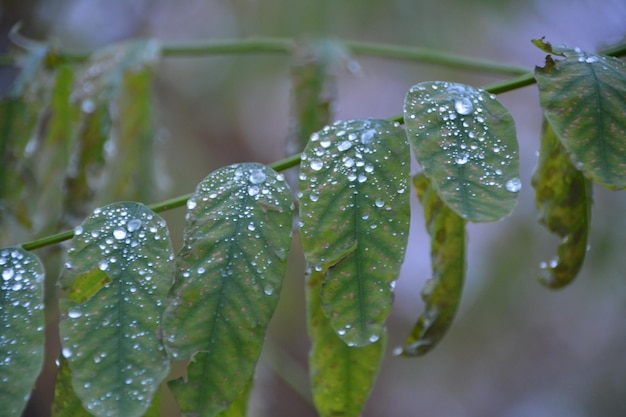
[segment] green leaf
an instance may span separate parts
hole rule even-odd
[[[588,233],[591,219],[592,189],[590,181],[586,179],[582,173],[576,169],[569,156],[551,127],[545,122],[541,143],[538,165],[532,179],[532,184],[536,192],[535,201],[540,213],[539,221],[553,233],[561,238],[557,251],[557,256],[548,262],[542,262],[542,271],[539,278],[541,283],[552,289],[560,288],[571,282],[577,275],[586,257]]]
[[[466,262],[466,244],[465,221],[446,205],[439,197],[430,180],[424,174],[419,174],[414,177],[413,183],[417,191],[418,198],[424,208],[424,216],[428,232],[431,237],[431,254],[432,276],[427,282],[422,291],[422,298],[425,304],[425,309],[418,319],[402,350],[402,354],[406,356],[418,356],[426,353],[436,346],[446,333],[454,320],[461,298],[465,276]]]
[[[610,189],[626,189],[626,116],[626,63],[618,59],[561,47],[556,50],[566,58],[556,61],[548,55],[544,68],[535,68],[535,77],[537,81],[541,106],[547,119],[562,143],[573,159],[577,168],[594,181]]]
[[[520,189],[518,147],[513,119],[507,110],[496,100],[495,96],[483,90],[460,84],[445,82],[424,82],[411,87],[405,99],[404,118],[409,140],[413,146],[417,160],[422,166],[426,175],[432,180],[440,197],[452,209],[467,221],[480,222],[496,221],[509,214],[513,209]]]
[[[306,41],[299,42],[293,51],[293,63],[291,69],[293,111],[294,112],[288,147],[289,154],[301,151],[307,143],[310,135],[331,122],[332,104],[336,94],[335,78],[337,70],[347,59],[348,53],[341,44],[329,39],[320,40]]]
[[[0,337],[0,379],[2,387],[0,391],[0,401],[4,415],[20,415],[29,398],[35,382],[42,368],[44,356],[44,315],[43,292],[44,270],[39,258],[17,246],[0,249],[0,326],[2,330]]]
[[[247,413],[248,403],[250,395],[253,385],[253,378],[251,378],[246,386],[240,393],[236,400],[231,403],[228,408],[219,414],[218,417],[246,417]]]
[[[71,371],[66,358],[60,357],[54,388],[54,400],[52,406],[52,417],[91,417],[91,414],[84,409],[71,384]]]
[[[410,214],[408,186],[410,152],[404,132],[397,124],[384,120],[351,120],[334,124],[313,135],[302,156],[300,180],[300,234],[307,262],[318,272],[325,271],[325,280],[321,289],[322,307],[332,326],[344,342],[352,346],[362,346],[375,342],[382,334],[385,320],[391,308],[393,296],[393,282],[397,279],[406,248]]]
[[[170,302],[163,319],[166,348],[175,359],[192,358],[186,379],[170,382],[171,389],[184,415],[213,416],[222,411],[237,398],[252,376],[261,350],[266,330],[277,303],[285,272],[287,256],[290,246],[293,217],[293,199],[282,175],[263,165],[255,163],[244,163],[219,169],[203,180],[187,203],[188,211],[183,248],[177,258],[177,271],[175,284],[170,294]]]
[[[171,285],[174,271],[173,255],[167,227],[160,217],[141,204],[129,202],[119,202],[97,209],[76,229],[60,284],[62,320],[60,326],[64,357],[68,360],[72,371],[73,388],[87,410],[97,416],[140,416],[144,414],[160,384],[169,371],[169,360],[163,347],[161,338],[160,319],[164,311],[167,292]]]
[[[312,344],[312,349],[309,356],[309,364],[314,403],[321,417],[341,416],[346,417],[356,417],[360,415],[374,383],[383,357],[386,343],[386,334],[384,330],[379,340],[365,347],[349,347],[338,337],[324,313],[321,305],[320,292],[324,277],[324,272],[318,272],[313,269],[310,273],[307,284],[308,329]]]
[[[126,72],[123,77],[122,90],[117,101],[119,108],[119,114],[112,118],[114,130],[114,147],[115,157],[107,168],[106,185],[99,192],[99,199],[103,202],[118,198],[146,201],[153,199],[155,179],[158,175],[155,169],[155,134],[152,121],[151,106],[152,73],[148,69],[140,72]]]

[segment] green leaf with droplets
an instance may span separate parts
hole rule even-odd
[[[309,365],[314,404],[321,417],[341,416],[348,417],[356,417],[360,415],[367,400],[377,375],[384,354],[386,342],[386,332],[383,331],[379,340],[364,347],[349,347],[336,334],[322,308],[320,294],[325,274],[312,269],[307,281],[307,290],[308,329],[312,344],[312,349],[309,356]]]
[[[302,156],[300,180],[300,235],[307,262],[314,268],[325,273],[325,280],[321,288],[322,308],[332,327],[343,341],[352,346],[363,346],[374,342],[382,335],[386,318],[391,308],[393,296],[393,282],[397,279],[406,248],[410,214],[408,185],[409,173],[409,149],[404,132],[398,125],[386,120],[367,119],[337,122],[313,135]]]
[[[591,219],[592,189],[590,181],[575,167],[566,151],[551,127],[545,122],[541,143],[538,165],[532,179],[532,184],[535,190],[535,201],[540,213],[539,221],[561,239],[557,251],[557,256],[548,262],[542,263],[542,271],[539,277],[540,282],[550,288],[557,289],[569,284],[577,275],[586,257],[588,233]]]
[[[44,357],[44,328],[45,322],[43,309],[44,285],[44,270],[39,258],[19,247],[0,248],[0,326],[3,330],[0,335],[0,381],[2,388],[0,392],[0,401],[4,415],[19,416],[25,407],[36,380],[42,368]]]
[[[244,163],[222,168],[212,173],[200,183],[187,204],[188,210],[183,247],[177,258],[176,280],[171,292],[169,304],[163,319],[166,347],[174,359],[193,358],[185,378],[168,383],[183,413],[190,416],[214,416],[228,407],[238,396],[252,376],[261,350],[266,330],[277,303],[285,272],[287,255],[290,247],[293,216],[293,199],[282,175],[263,165],[255,163]]]
[[[404,119],[409,140],[413,147],[417,160],[422,166],[426,175],[431,179],[441,199],[452,209],[467,221],[480,222],[496,221],[509,214],[515,205],[520,188],[518,147],[513,119],[509,113],[495,97],[483,90],[461,84],[445,82],[424,82],[411,87],[406,96],[404,108]]]
[[[96,416],[141,416],[146,412],[161,382],[169,372],[169,360],[162,344],[160,322],[165,306],[168,291],[173,281],[174,259],[168,230],[163,219],[141,204],[130,202],[119,202],[97,209],[75,230],[64,271],[60,281],[62,319],[60,325],[63,356],[68,360],[72,373],[73,388],[87,410]]]
[[[562,47],[556,48],[551,48],[566,58],[555,61],[552,57],[548,56],[544,67],[535,68],[535,76],[539,90],[540,103],[546,118],[575,163],[576,167],[584,172],[587,177],[609,189],[622,189],[626,188],[626,116],[626,63],[618,59]]]
[[[466,244],[465,221],[445,204],[439,197],[430,180],[424,174],[417,174],[412,181],[417,192],[418,198],[424,209],[424,216],[428,232],[431,237],[431,254],[432,276],[427,282],[422,291],[422,297],[425,304],[425,308],[408,337],[402,350],[403,356],[419,356],[425,354],[437,345],[447,332],[455,317],[461,298],[465,276],[466,262]]]

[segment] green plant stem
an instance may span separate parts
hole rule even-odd
[[[279,52],[287,48],[285,40],[267,38],[252,40],[247,43],[243,41],[222,41],[220,48],[227,51],[235,45],[239,45],[240,52],[269,51]],[[533,72],[529,72],[501,82],[488,85],[483,89],[494,94],[499,94],[534,84],[535,80]],[[30,251],[62,242],[73,237],[74,231],[70,230],[38,239],[21,245],[23,249]],[[183,206],[192,194],[187,194],[147,206],[155,212],[162,212]],[[276,171],[282,171],[297,165],[300,163],[301,154],[296,154],[268,165]],[[168,54],[192,54],[196,51],[199,55],[202,47],[208,46],[202,42],[195,45],[190,44],[185,46],[181,45],[169,51]],[[626,44],[622,44],[602,51],[601,54],[618,57],[626,54]],[[398,115],[388,119],[403,124],[403,115]],[[362,44],[352,43],[352,47],[356,45],[377,45],[375,44]],[[215,51],[219,50],[218,43],[214,43]]]

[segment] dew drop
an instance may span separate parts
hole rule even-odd
[[[321,160],[317,159],[312,159],[310,162],[310,166],[314,171],[318,171],[322,169],[323,167],[323,163]]]
[[[126,238],[127,234],[126,230],[125,230],[121,228],[118,228],[113,231],[113,235],[115,239],[120,240]]]
[[[374,334],[369,337],[369,341],[372,343],[374,343],[378,341],[380,336],[376,334]]]
[[[346,334],[346,330],[344,329],[339,329],[337,332],[338,335],[340,336],[344,336]]]
[[[471,102],[468,98],[464,97],[456,100],[454,106],[457,113],[461,115],[466,115],[470,114],[473,110],[473,106]]]
[[[337,145],[337,149],[342,152],[347,150],[351,148],[352,147],[352,143],[350,141],[346,140],[341,142]]]
[[[371,144],[373,141],[375,137],[376,131],[373,129],[369,129],[362,133],[361,136],[360,140],[362,144],[367,145]]]
[[[249,177],[249,181],[254,184],[261,184],[265,182],[266,178],[266,176],[264,172],[260,169],[256,169],[251,171],[251,173]]]
[[[384,201],[381,199],[377,199],[374,204],[375,204],[376,207],[381,208],[384,206]]]
[[[83,229],[82,226],[77,226],[76,228],[75,226],[74,232],[75,236],[79,236],[83,233]]]
[[[81,111],[88,114],[93,113],[96,107],[96,106],[93,100],[90,99],[86,99],[81,102]]]
[[[197,205],[197,204],[194,198],[189,198],[186,204],[186,205],[189,210],[190,210],[194,209]]]
[[[509,180],[508,180],[505,185],[506,190],[510,192],[516,193],[520,191],[522,187],[522,184],[519,178],[513,178]]]
[[[363,175],[364,174],[359,174],[357,178],[357,179],[359,183],[363,183],[367,181],[367,176]]]
[[[106,271],[108,268],[108,262],[106,261],[100,261],[98,265],[98,268],[103,271]]]
[[[352,158],[345,156],[342,160],[343,164],[346,168],[350,168],[354,166],[355,164],[354,160]]]
[[[71,318],[80,318],[82,315],[82,311],[81,311],[78,309],[69,309],[68,313],[68,317]]]
[[[4,271],[3,269],[2,276],[3,280],[7,281],[13,278],[15,273],[13,269],[5,269]]]
[[[468,161],[468,155],[466,154],[462,154],[458,156],[455,161],[458,165],[463,165],[467,163]]]
[[[589,57],[588,56],[585,60],[586,63],[594,63],[598,62],[598,58],[593,56]]]
[[[68,348],[63,348],[61,352],[64,358],[70,358],[72,355],[72,351]]]
[[[129,232],[133,232],[139,229],[142,225],[142,221],[138,219],[133,219],[129,221],[127,225],[127,229]]]
[[[249,223],[247,227],[249,229],[247,230],[253,231],[257,228],[256,227],[253,222]]]
[[[272,295],[274,291],[274,288],[272,286],[268,285],[266,285],[263,290],[266,295]]]
[[[254,196],[258,194],[259,192],[259,187],[255,185],[252,185],[248,187],[248,193],[250,196]]]
[[[322,148],[326,148],[330,147],[331,143],[331,141],[327,138],[325,138],[320,141],[320,145]]]
[[[319,200],[319,194],[315,193],[311,193],[310,197],[309,197],[312,202],[315,202]]]

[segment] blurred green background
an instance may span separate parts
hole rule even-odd
[[[465,293],[457,319],[439,348],[419,360],[387,356],[363,416],[457,416],[544,417],[626,416],[626,256],[626,199],[623,194],[595,188],[590,250],[582,273],[572,285],[555,293],[536,282],[539,264],[555,255],[556,240],[537,224],[530,179],[537,157],[541,117],[535,85],[499,96],[516,121],[524,186],[514,214],[495,224],[470,225],[468,272]],[[435,1],[219,0],[4,0],[0,2],[0,50],[8,50],[7,32],[20,20],[24,36],[47,41],[64,50],[85,51],[128,38],[153,37],[165,43],[254,36],[323,37],[419,46],[529,67],[543,64],[544,54],[529,42],[544,35],[548,41],[593,51],[626,40],[626,4],[623,0],[477,1],[445,0]],[[154,89],[163,165],[157,192],[160,200],[191,192],[199,181],[216,168],[242,161],[272,162],[285,156],[285,143],[290,127],[290,99],[289,58],[284,55],[251,54],[186,58],[163,58],[157,68]],[[480,86],[504,79],[477,73],[388,59],[353,56],[359,71],[338,70],[333,118],[374,117],[385,118],[401,114],[404,95],[411,85],[422,81],[449,80]],[[396,303],[389,321],[389,350],[402,343],[423,306],[418,292],[429,275],[429,249],[420,207],[415,203],[408,254],[397,288]],[[309,345],[305,326],[303,261],[296,241],[280,303],[268,337],[305,371]],[[265,353],[259,365],[249,416],[316,416],[315,411],[295,394],[267,365],[275,360]],[[25,416],[47,416],[55,367],[51,363]],[[175,249],[181,245],[184,210],[178,209],[164,214],[172,231]],[[0,68],[0,91],[6,92],[15,74],[10,68]],[[277,359],[278,367],[289,363],[286,357]]]

